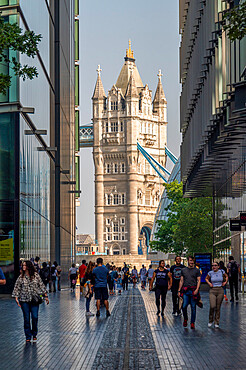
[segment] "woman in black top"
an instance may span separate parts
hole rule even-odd
[[[157,314],[159,317],[160,311],[160,296],[162,299],[162,306],[161,315],[164,316],[164,311],[166,304],[166,298],[167,290],[170,290],[172,285],[172,274],[165,268],[165,264],[164,260],[160,260],[159,263],[159,268],[154,271],[153,276],[150,283],[150,290],[154,289],[153,288],[153,283],[156,278],[156,280],[155,293],[157,310]]]

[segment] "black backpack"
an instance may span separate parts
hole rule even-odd
[[[234,278],[238,277],[238,267],[236,261],[235,261],[231,263],[230,269],[231,277],[236,277]]]
[[[45,281],[49,280],[50,272],[48,267],[44,268],[46,269],[41,269],[40,271],[40,275],[42,280]]]

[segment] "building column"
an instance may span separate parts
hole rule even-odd
[[[131,173],[130,175],[129,173],[129,192],[128,190],[129,198],[128,204],[129,214],[129,252],[133,255],[137,255],[138,253],[138,239],[139,235],[138,220],[138,215],[137,194],[137,177],[135,173]]]
[[[104,252],[104,222],[104,192],[103,179],[103,175],[101,174],[96,174],[95,177],[95,222],[96,220],[95,228],[96,240],[98,244],[99,248],[99,252]]]

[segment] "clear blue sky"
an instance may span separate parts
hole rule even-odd
[[[123,1],[111,0],[90,0],[84,1],[80,0],[80,125],[91,122],[92,114],[92,96],[97,76],[97,64],[101,65],[102,71],[101,75],[106,95],[116,81],[124,62],[125,51],[128,46],[128,39],[131,39],[136,62],[143,84],[148,84],[154,95],[157,84],[157,73],[160,68],[163,74],[162,80],[168,106],[168,146],[178,157],[180,144],[179,121],[179,98],[180,94],[179,73],[179,45],[180,39],[178,31],[178,0],[156,0],[152,2],[148,0],[127,0]],[[80,153],[81,161],[81,206],[77,210],[77,225],[79,233],[94,233],[94,167],[91,149],[81,149]]]

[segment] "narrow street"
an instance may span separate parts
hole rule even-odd
[[[241,297],[239,304],[223,302],[222,306],[221,325],[220,329],[207,328],[209,303],[207,292],[202,293],[204,308],[197,310],[196,330],[184,329],[182,325],[182,317],[172,317],[171,293],[168,294],[165,318],[157,317],[153,293],[131,288],[120,296],[110,297],[111,318],[107,319],[103,308],[100,317],[85,317],[85,299],[80,297],[78,288],[75,295],[68,290],[50,294],[50,306],[40,306],[38,340],[36,344],[30,344],[26,345],[24,336],[22,312],[10,298],[4,297],[0,299],[1,312],[0,321],[0,326],[2,330],[2,342],[0,351],[1,369],[135,369],[223,369],[245,369],[245,352],[246,348],[245,333],[246,324],[244,315],[246,300]],[[94,298],[91,303],[91,311],[96,312]]]

